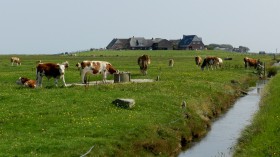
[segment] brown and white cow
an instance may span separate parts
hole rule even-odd
[[[208,71],[210,67],[213,71],[213,65],[216,69],[218,64],[219,64],[219,60],[218,57],[209,56],[207,57],[203,60],[203,62],[201,66],[201,70],[204,70],[205,67],[209,68],[208,69]]]
[[[36,80],[32,80],[25,77],[21,77],[15,82],[19,85],[21,85],[32,88],[36,88]]]
[[[102,74],[103,78],[103,83],[105,83],[106,82],[107,74],[111,74],[118,73],[118,70],[115,69],[112,65],[112,64],[106,61],[82,61],[82,62],[75,65],[79,68],[80,68],[80,72],[82,81],[82,83],[87,83],[87,81],[85,75],[89,73],[90,74],[94,74],[92,75],[98,74]]]
[[[148,66],[151,62],[151,60],[149,56],[144,54],[145,55],[140,56],[137,61],[140,68],[141,73],[144,75],[148,74],[147,73],[147,70]]]
[[[169,59],[169,63],[168,61],[169,65],[169,67],[173,67],[174,65],[174,59]]]
[[[65,87],[66,85],[64,75],[65,74],[65,70],[69,65],[67,61],[62,64],[50,63],[39,63],[36,68],[36,77],[37,85],[38,87],[42,87],[42,80],[43,76],[46,76],[48,79],[53,78],[55,79],[55,85],[57,86],[59,78],[60,80],[61,78]]]
[[[246,69],[249,65],[249,67],[254,67],[256,69],[259,64],[260,64],[260,60],[258,59],[259,60],[255,59],[246,57],[242,60],[244,60],[244,64]]]
[[[201,66],[202,62],[202,58],[200,56],[196,56],[195,58],[195,62],[197,66]]]
[[[20,58],[16,57],[11,57],[11,61],[12,67],[14,63],[15,63],[18,65],[16,66],[21,65],[21,63]]]

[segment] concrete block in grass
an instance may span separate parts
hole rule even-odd
[[[119,98],[115,100],[112,102],[112,103],[116,105],[118,107],[129,109],[133,108],[135,105],[135,100],[133,99],[127,99]]]

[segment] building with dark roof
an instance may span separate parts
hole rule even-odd
[[[178,49],[185,50],[200,50],[204,49],[204,45],[202,41],[202,38],[200,38],[195,35],[183,35],[183,37],[180,41],[178,47]]]
[[[121,50],[130,49],[129,39],[118,39],[116,38],[114,39],[110,42],[106,48],[106,49],[113,50]]]
[[[159,38],[146,39],[143,37],[134,37],[126,39],[118,39],[116,38],[111,41],[106,48],[106,49],[113,50],[129,50],[127,49],[136,50],[200,50],[204,49],[204,45],[202,41],[202,38],[200,38],[195,35],[183,35],[183,39],[174,40],[170,40]]]

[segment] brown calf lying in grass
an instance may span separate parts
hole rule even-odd
[[[32,88],[36,88],[36,80],[32,80],[25,77],[21,77],[15,82],[19,85],[21,85]]]

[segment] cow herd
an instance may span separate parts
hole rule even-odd
[[[20,77],[16,82],[17,84],[32,88],[42,87],[42,82],[44,75],[47,79],[54,78],[55,80],[56,87],[59,79],[62,79],[64,86],[66,86],[65,77],[64,78],[65,70],[69,67],[69,63],[67,61],[62,63],[44,63],[40,62],[37,62],[36,71],[36,80],[29,79],[25,77]],[[103,83],[105,83],[108,74],[112,74],[119,73],[119,70],[115,69],[112,64],[106,61],[94,61],[84,60],[84,61],[77,63],[76,66],[80,72],[82,84],[86,84],[88,82],[87,78],[87,74],[98,75],[96,74],[101,74]],[[205,69],[215,69],[223,67],[223,61],[221,58],[213,56],[208,56],[203,59],[199,56],[195,56],[195,64],[203,70]],[[151,57],[145,54],[141,56],[136,60],[140,68],[140,74],[147,75],[148,66],[151,62]],[[259,59],[255,59],[246,57],[242,60],[244,61],[245,68],[249,67],[253,67],[256,69],[261,63]],[[12,67],[16,63],[17,65],[21,65],[21,60],[17,57],[11,57]],[[169,59],[168,63],[169,67],[174,67],[174,59]]]
[[[49,81],[49,79],[54,78],[55,80],[55,84],[57,87],[58,83],[58,79],[62,79],[64,86],[67,86],[65,80],[64,73],[65,75],[65,70],[68,68],[69,64],[67,61],[60,64],[61,63],[42,63],[41,60],[37,62],[36,71],[36,80],[34,80],[24,77],[20,77],[16,82],[17,84],[32,88],[41,87],[42,87],[42,82],[44,75]],[[80,72],[82,83],[85,84],[88,82],[87,78],[87,74],[98,75],[96,74],[101,74],[103,78],[102,80],[104,84],[106,82],[107,74],[112,74],[119,73],[119,71],[118,70],[114,68],[112,64],[106,61],[92,61],[86,60],[76,64],[76,66]],[[140,68],[140,72],[144,75],[146,75],[148,66],[150,63],[150,57],[147,55],[143,55],[138,58],[137,62]],[[12,66],[16,63],[18,64],[16,65],[21,65],[20,59],[17,57],[12,57],[11,60]]]
[[[214,69],[221,68],[223,65],[223,59],[218,57],[212,56],[207,56],[207,57],[203,59],[199,56],[196,56],[195,59],[195,64],[199,67],[201,67],[201,70],[204,70],[205,66],[208,70],[210,69]],[[255,69],[259,66],[263,65],[262,64],[262,63],[259,59],[255,59],[247,57],[243,58],[244,66],[245,64],[245,69],[249,68],[247,67],[253,67]]]

